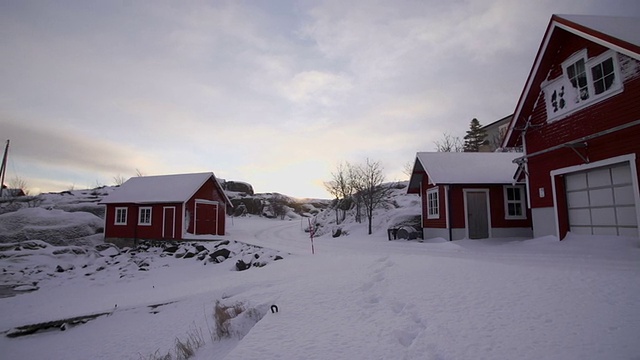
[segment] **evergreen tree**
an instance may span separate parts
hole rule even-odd
[[[485,144],[485,139],[487,136],[486,132],[482,129],[480,124],[478,120],[475,118],[470,121],[470,129],[466,133],[464,137],[464,152],[478,152],[481,145]]]

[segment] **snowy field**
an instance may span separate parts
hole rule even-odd
[[[0,331],[7,333],[20,326],[84,315],[107,313],[83,324],[16,337],[0,336],[0,359],[148,359],[172,351],[176,338],[183,339],[195,330],[201,332],[207,343],[196,352],[196,359],[640,359],[640,249],[638,239],[572,236],[559,243],[555,238],[445,241],[389,241],[383,228],[368,237],[364,229],[352,228],[349,236],[336,238],[327,235],[314,239],[314,255],[302,220],[271,220],[255,217],[229,219],[228,239],[281,251],[285,258],[260,267],[236,272],[233,262],[212,263],[145,253],[146,271],[139,271],[130,264],[106,264],[104,258],[73,254],[54,255],[42,249],[39,256],[1,256],[0,268],[62,265],[74,269],[55,274],[25,273],[24,284],[37,277],[38,290],[0,299]],[[236,337],[212,342],[213,311],[216,300],[226,304],[242,303],[265,317],[237,323]],[[267,311],[273,303],[279,307],[278,314]],[[101,264],[105,270],[92,272]]]

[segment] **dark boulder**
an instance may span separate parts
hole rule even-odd
[[[219,263],[225,260],[229,257],[230,253],[230,252],[227,248],[223,248],[217,250],[211,254],[209,255],[212,261],[216,263]]]
[[[242,260],[238,260],[236,263],[236,269],[239,271],[243,271],[248,269],[251,267],[251,263],[247,263]]]
[[[174,253],[180,248],[177,246],[170,246],[166,248],[162,251],[165,252],[170,253]]]

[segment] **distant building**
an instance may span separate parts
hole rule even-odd
[[[494,122],[484,126],[481,129],[485,132],[486,136],[485,143],[480,146],[479,152],[493,152],[500,148],[501,146],[509,124],[513,116],[514,115],[509,115]]]
[[[202,173],[133,177],[124,183],[100,202],[106,205],[105,224],[105,241],[114,243],[120,246],[131,246],[139,240],[183,240],[192,235],[225,235],[226,207],[231,207],[231,203],[213,173]]]
[[[26,194],[23,189],[15,188],[9,188],[5,185],[3,185],[2,188],[2,198],[12,198],[26,196]]]

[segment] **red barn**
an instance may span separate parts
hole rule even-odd
[[[422,200],[422,222],[424,239],[441,237],[450,240],[513,237],[532,237],[531,217],[526,205],[526,192],[523,184],[514,183],[513,178],[518,166],[512,162],[522,153],[470,152],[421,152],[417,154],[409,184],[408,193],[418,193]]]
[[[525,154],[516,161],[520,167],[519,174],[527,185],[532,213],[534,236],[555,235],[562,240],[568,232],[580,234],[638,236],[638,225],[640,221],[640,194],[638,182],[638,169],[640,150],[640,18],[553,15],[547,28],[503,143],[503,147],[522,147]]]
[[[106,205],[105,224],[105,241],[115,243],[120,246],[130,246],[140,239],[147,240],[181,240],[193,235],[225,235],[225,227],[226,207],[232,205],[213,173],[201,173],[135,177],[131,178],[100,202]]]

